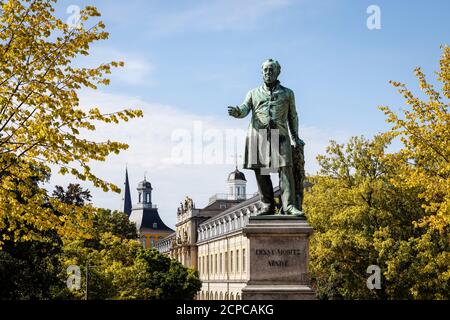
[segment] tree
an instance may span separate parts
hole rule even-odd
[[[443,52],[440,61],[440,69],[437,73],[437,79],[441,86],[441,92],[437,91],[427,80],[421,68],[416,68],[415,72],[420,88],[427,99],[421,99],[400,82],[390,81],[393,85],[405,99],[406,107],[403,111],[403,117],[399,116],[388,107],[384,106],[379,108],[388,116],[387,121],[393,125],[390,131],[385,134],[390,139],[399,138],[403,145],[400,151],[389,156],[387,160],[397,168],[397,178],[392,180],[396,186],[404,185],[421,190],[418,197],[422,200],[420,204],[425,211],[421,217],[413,222],[417,229],[421,231],[420,235],[411,240],[409,248],[405,249],[401,258],[408,254],[415,253],[414,269],[421,281],[413,284],[411,290],[414,296],[418,298],[448,298],[450,293],[450,123],[449,105],[450,93],[450,50],[449,46],[443,46]],[[404,261],[400,258],[398,263],[390,268],[394,270]]]
[[[137,233],[135,224],[129,221],[127,215],[121,212],[98,208],[92,216],[92,224],[86,237],[72,238],[64,238],[64,245],[61,260],[64,267],[60,273],[61,282],[67,278],[66,269],[69,265],[77,265],[85,272],[86,264],[90,265],[89,274],[89,299],[110,299],[116,297],[121,288],[114,285],[113,280],[115,274],[108,271],[111,267],[116,272],[123,272],[130,269],[134,263],[136,252],[140,248],[140,244],[137,240]],[[85,287],[85,282],[81,291],[77,292],[70,292],[64,288],[60,292],[56,293],[55,298],[76,298],[80,299],[84,297]]]
[[[311,240],[311,272],[316,281],[319,297],[325,299],[353,299],[358,298],[371,299],[450,299],[450,216],[449,205],[450,169],[448,160],[450,155],[450,118],[448,113],[450,52],[448,47],[444,47],[444,52],[440,62],[441,69],[438,73],[438,80],[442,82],[443,97],[427,82],[420,68],[415,69],[420,85],[429,99],[425,102],[416,97],[401,83],[393,82],[411,108],[404,111],[405,119],[401,118],[387,107],[380,107],[388,116],[388,122],[394,123],[391,130],[370,140],[354,137],[344,146],[333,142],[327,149],[327,154],[317,157],[321,168],[318,175],[310,178],[314,185],[305,197],[305,206],[309,221],[316,231]],[[366,286],[368,265],[377,265],[381,268],[382,285],[380,290],[369,290]],[[386,149],[393,140],[399,138],[404,146],[397,152],[387,153]]]
[[[89,299],[192,299],[201,287],[197,271],[185,267],[177,261],[173,260],[154,249],[143,249],[137,240],[124,237],[121,231],[115,234],[111,232],[108,223],[95,230],[94,242],[87,242],[81,239],[68,242],[64,247],[64,253],[62,257],[64,266],[79,265],[84,275],[86,263],[93,267],[89,269]],[[86,290],[85,283],[82,283],[82,291],[69,292],[65,289],[56,296],[59,298],[68,298],[83,299]],[[67,274],[61,271],[61,279],[67,278]],[[126,225],[120,228],[114,227],[115,230],[126,230]],[[105,222],[105,218],[98,221]]]
[[[62,246],[62,240],[55,230],[48,229],[44,230],[40,230],[25,220],[21,221],[21,227],[34,232],[41,237],[50,240],[46,242],[40,241],[14,241],[14,237],[15,227],[11,228],[10,221],[7,216],[2,216],[2,221],[6,227],[2,231],[4,241],[2,249],[0,252],[0,299],[48,299],[52,297],[52,291],[57,291],[62,289],[64,284],[58,280],[61,265],[59,258]],[[37,174],[25,180],[11,179],[13,194],[19,202],[25,202],[27,197],[32,196],[35,192],[40,192],[39,183],[49,178],[45,171],[41,172],[36,171]],[[46,202],[43,209],[49,209],[49,203]],[[26,192],[26,196],[21,192]]]
[[[0,252],[0,300],[5,299],[11,300],[12,299],[51,299],[53,296],[53,291],[59,291],[64,289],[65,284],[59,280],[59,276],[61,265],[59,258],[61,251],[61,245],[60,240],[54,231],[46,231],[50,236],[54,237],[54,243],[36,241],[18,242],[6,241],[4,247]]]
[[[118,123],[120,120],[127,121],[131,118],[142,116],[142,112],[138,110],[125,110],[103,115],[98,108],[83,110],[79,105],[78,90],[83,88],[97,89],[97,85],[106,85],[110,82],[106,75],[111,73],[111,68],[124,65],[118,61],[102,64],[96,68],[74,67],[73,62],[79,55],[88,55],[90,46],[94,42],[108,37],[104,24],[100,21],[88,27],[89,22],[100,15],[96,8],[88,6],[81,11],[79,26],[71,27],[56,17],[54,7],[56,0],[0,1],[2,9],[0,19],[0,218],[8,217],[9,228],[15,229],[14,237],[18,240],[36,239],[43,240],[41,236],[31,230],[23,230],[21,222],[25,216],[27,222],[39,229],[56,229],[60,234],[76,232],[78,228],[70,229],[66,224],[68,219],[81,220],[77,215],[79,211],[62,204],[55,198],[47,199],[45,190],[29,195],[23,190],[25,201],[20,201],[13,195],[15,191],[12,187],[14,178],[25,181],[38,170],[50,172],[50,165],[55,166],[60,174],[70,173],[79,179],[92,181],[95,186],[107,190],[119,191],[118,187],[99,178],[90,170],[90,160],[104,161],[110,153],[117,153],[127,148],[126,144],[109,140],[100,142],[86,139],[86,132],[96,130],[96,122]],[[50,201],[52,207],[66,214],[65,218],[58,217],[50,210],[42,209],[46,201]],[[0,231],[6,227],[4,219],[0,219]],[[0,241],[0,247],[6,238],[2,237]]]
[[[83,206],[87,202],[91,201],[91,195],[89,190],[83,190],[79,184],[69,184],[66,191],[62,186],[56,186],[54,191],[52,195],[60,201],[65,203],[70,204],[77,206]]]
[[[145,271],[140,273],[135,273],[136,277],[133,278],[133,283],[132,287],[136,288],[136,293],[144,293],[140,298],[149,299],[193,299],[195,295],[201,288],[201,283],[196,270],[187,268],[177,261],[170,258],[154,249],[140,249],[137,254],[136,267]]]
[[[407,292],[409,283],[398,278],[383,278],[382,290],[370,290],[366,287],[367,267],[371,265],[378,265],[382,270],[386,270],[389,263],[396,258],[396,246],[403,241],[407,241],[416,231],[412,223],[423,213],[418,200],[416,189],[402,186],[394,186],[390,181],[396,174],[396,168],[382,161],[389,141],[384,136],[378,136],[372,141],[359,137],[353,137],[345,146],[332,142],[327,149],[327,155],[317,157],[321,168],[319,175],[308,178],[314,185],[305,197],[305,206],[308,218],[315,230],[311,243],[311,271],[317,282],[319,297],[329,299],[363,299],[406,298],[412,295]],[[387,256],[378,243],[389,239],[392,251]]]
[[[125,213],[117,211],[112,212],[108,209],[99,209],[96,213],[94,220],[94,227],[95,231],[99,234],[108,232],[123,239],[137,239],[138,237],[135,223],[130,221]]]

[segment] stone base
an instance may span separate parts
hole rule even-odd
[[[279,215],[266,215],[252,216],[248,219],[251,220],[306,220],[306,218],[305,216],[287,215],[283,215],[277,214]]]
[[[310,286],[304,285],[267,285],[248,285],[242,289],[242,299],[245,300],[315,300],[316,298],[314,290]]]
[[[272,216],[251,217],[243,232],[249,240],[249,280],[246,287],[242,288],[242,298],[246,300],[296,300],[315,299],[315,291],[311,288],[308,273],[309,247],[309,237],[313,230],[306,220],[300,217],[286,216],[282,217]]]

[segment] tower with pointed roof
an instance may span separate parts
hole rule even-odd
[[[127,167],[126,169],[125,179],[124,198],[124,205],[123,212],[130,216],[132,211],[132,204],[130,188]]]
[[[144,248],[148,248],[155,247],[160,239],[174,232],[174,231],[163,222],[158,212],[158,208],[152,201],[152,191],[153,189],[151,184],[144,176],[144,180],[138,183],[137,192],[138,190],[138,204],[133,205],[129,220],[135,223],[141,241]]]

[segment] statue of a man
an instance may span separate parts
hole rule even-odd
[[[276,60],[270,59],[261,64],[264,84],[248,92],[242,105],[234,107],[229,105],[228,110],[229,115],[238,118],[245,118],[252,110],[252,116],[246,140],[244,168],[254,170],[262,203],[262,207],[259,215],[274,215],[275,205],[273,187],[269,173],[278,171],[280,182],[282,208],[286,215],[305,216],[298,208],[298,202],[295,195],[295,182],[293,174],[293,162],[292,149],[296,147],[303,147],[304,143],[298,136],[298,119],[293,91],[281,85],[277,79],[281,70],[280,64]],[[289,135],[289,131],[293,140],[293,148]]]

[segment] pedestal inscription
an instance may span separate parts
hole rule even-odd
[[[242,291],[243,299],[314,299],[314,293],[310,286],[308,274],[309,242],[309,236],[313,230],[304,219],[287,218],[279,219],[265,219],[252,217],[243,232],[249,240],[249,279],[247,285]]]

